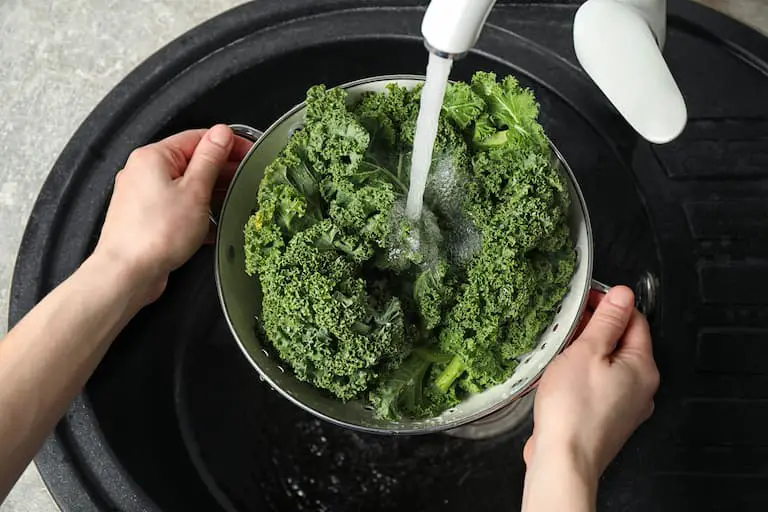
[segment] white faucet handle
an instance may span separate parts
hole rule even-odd
[[[496,0],[431,0],[422,22],[422,31],[426,44],[432,52],[448,58],[457,58],[469,51],[476,43],[485,22]]]
[[[612,0],[588,0],[577,12],[574,22],[574,46],[577,57],[584,69],[611,102],[637,132],[648,141],[659,144],[669,142],[681,133],[687,123],[687,111],[683,97],[662,55],[658,45],[663,43],[663,34],[657,39],[646,17],[634,6]]]
[[[663,48],[665,43],[666,33],[667,9],[667,0],[611,0],[620,2],[635,9],[645,20],[648,24],[656,37],[659,47]]]

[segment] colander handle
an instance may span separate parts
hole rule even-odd
[[[636,307],[649,318],[653,313],[657,303],[656,297],[658,290],[658,279],[651,272],[646,272],[638,281],[634,287],[636,299]],[[479,429],[476,431],[472,431],[473,423],[453,431],[453,435],[470,438],[479,439],[484,437],[483,433],[491,432],[488,430]],[[601,293],[607,293],[612,287],[595,279],[591,279],[591,290]],[[529,383],[525,389],[519,395],[518,400],[528,395],[535,390],[540,380],[540,376]],[[502,417],[509,413],[515,405],[511,405],[492,414],[485,418],[496,417]],[[566,346],[570,345],[575,339],[577,335],[573,335],[570,340],[567,341]],[[461,431],[463,435],[457,433]]]
[[[241,124],[230,124],[229,126],[232,130],[234,134],[241,137],[254,143],[258,141],[262,136],[263,132],[247,125]]]
[[[633,288],[635,295],[636,308],[647,317],[650,318],[654,315],[656,308],[659,282],[657,277],[647,271],[643,276],[640,277]],[[612,287],[592,278],[591,283],[591,289],[601,293],[607,293]]]
[[[591,289],[605,294],[606,293],[611,289],[611,287],[595,279],[591,279]]]
[[[232,130],[234,134],[247,140],[254,143],[258,141],[262,136],[263,132],[250,126],[243,124],[229,124],[230,129]],[[218,226],[218,224],[220,213],[220,208],[215,209],[209,208],[208,212],[209,220],[213,226]]]

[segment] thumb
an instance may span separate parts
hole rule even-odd
[[[204,195],[209,198],[213,189],[220,171],[227,161],[234,142],[234,137],[230,128],[222,123],[213,127],[205,133],[196,147],[184,174],[184,181],[191,187],[197,188]]]
[[[631,289],[624,286],[618,286],[611,289],[597,307],[590,320],[579,338],[579,342],[587,344],[595,351],[604,356],[611,354],[614,350],[618,341],[624,333],[634,310],[634,295]]]

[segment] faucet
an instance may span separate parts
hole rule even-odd
[[[666,0],[588,0],[578,10],[574,18],[573,37],[576,55],[582,67],[616,109],[641,136],[652,143],[660,144],[672,141],[683,131],[687,121],[687,111],[684,99],[661,53],[666,37]],[[434,54],[447,59],[461,59],[475,44],[496,0],[431,0],[421,25],[426,48]]]

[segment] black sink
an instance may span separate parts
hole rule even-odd
[[[607,472],[601,485],[600,502],[603,510],[765,510],[768,494],[762,491],[768,440],[768,350],[764,342],[768,321],[764,290],[768,264],[768,101],[768,41],[744,27],[688,2],[672,1],[666,56],[688,102],[691,121],[681,139],[667,146],[652,147],[634,134],[575,63],[570,28],[577,2],[533,2],[499,2],[475,50],[455,65],[452,78],[466,80],[478,69],[514,74],[539,97],[544,127],[571,165],[584,192],[596,234],[595,277],[605,282],[632,284],[648,272],[660,279],[659,305],[653,320],[655,352],[663,376],[654,418],[643,427]],[[66,510],[467,510],[513,510],[519,507],[524,469],[520,453],[531,424],[491,440],[471,441],[442,435],[396,438],[370,436],[339,429],[300,411],[263,384],[238,351],[220,311],[213,278],[213,250],[207,246],[172,277],[165,295],[130,322],[36,460],[57,502]],[[337,84],[379,74],[423,74],[427,56],[419,36],[422,1],[293,0],[249,3],[190,31],[141,65],[102,102],[74,136],[51,173],[30,220],[14,278],[10,318],[12,324],[84,259],[95,243],[115,173],[133,148],[182,129],[228,122],[266,128],[316,83]]]

